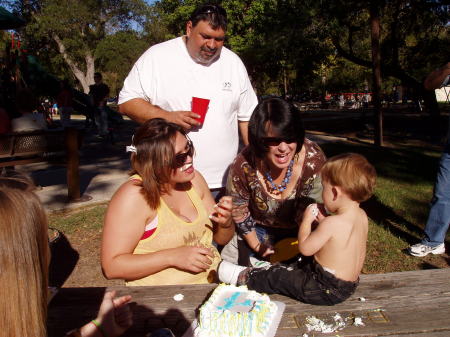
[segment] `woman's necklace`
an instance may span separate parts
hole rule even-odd
[[[265,172],[265,177],[270,186],[268,186],[269,192],[270,193],[276,194],[280,194],[287,188],[287,184],[289,183],[292,173],[293,163],[294,165],[294,160],[291,160],[287,169],[286,174],[280,185],[278,185],[274,183],[270,173],[270,169]]]

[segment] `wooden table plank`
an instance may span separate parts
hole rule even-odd
[[[361,317],[366,326],[347,326],[342,330],[333,334],[309,333],[309,336],[385,336],[433,336],[437,337],[450,336],[450,268],[397,273],[362,275],[360,285],[354,295],[345,302],[334,306],[315,306],[304,304],[280,295],[270,295],[271,299],[283,302],[287,305],[277,333],[281,337],[300,336],[307,331],[305,324],[306,317],[313,316],[329,321],[336,312],[343,317]],[[142,336],[158,327],[169,327],[180,337],[195,317],[198,309],[216,285],[178,285],[176,286],[141,287],[113,287],[120,294],[131,294],[135,303],[133,307],[135,325],[124,335],[129,337]],[[96,316],[105,288],[63,288],[52,301],[49,310],[49,336],[61,336],[64,332],[87,322]],[[179,293],[184,294],[184,301],[174,301],[173,296]],[[362,296],[366,301],[361,301]]]

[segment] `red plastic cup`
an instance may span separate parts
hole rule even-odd
[[[210,100],[196,97],[192,97],[192,112],[196,113],[197,114],[201,116],[197,119],[200,123],[202,126],[208,109],[208,107]]]

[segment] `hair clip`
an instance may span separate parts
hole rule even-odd
[[[129,145],[131,146],[126,146],[126,152],[130,152],[137,153],[137,150],[135,146],[133,145]]]

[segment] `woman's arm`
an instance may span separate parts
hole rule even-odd
[[[151,210],[140,192],[140,187],[130,180],[122,185],[113,197],[109,205],[105,216],[102,240],[101,261],[104,274],[109,279],[119,278],[129,280],[139,279],[168,268],[173,267],[183,270],[197,273],[207,270],[212,261],[207,256],[213,257],[209,249],[198,247],[184,246],[177,248],[165,249],[157,252],[145,254],[132,254],[143,233],[146,223],[156,217],[156,210]]]
[[[258,253],[261,246],[256,234],[255,227],[255,222],[250,213],[249,209],[250,199],[250,195],[245,177],[244,170],[242,167],[244,160],[243,154],[239,154],[230,168],[227,180],[227,194],[232,195],[233,201],[232,218],[236,225],[238,233],[243,237],[251,249]]]
[[[232,198],[228,196],[222,197],[216,205],[207,184],[200,172],[196,171],[195,177],[192,182],[193,186],[200,195],[207,211],[214,226],[213,229],[213,240],[220,245],[226,245],[231,239],[235,231],[235,227],[231,217],[232,203]]]

